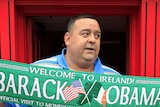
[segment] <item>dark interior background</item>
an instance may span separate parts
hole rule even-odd
[[[102,31],[102,35],[101,50],[99,56],[103,64],[107,65],[107,66],[111,67],[116,70],[122,74],[126,74],[126,71],[128,59],[128,47],[129,25],[129,18],[125,16],[113,16],[115,17],[109,16],[100,16],[98,17],[97,17],[100,23]],[[32,17],[33,21],[38,29],[38,36],[40,45],[39,54],[39,59],[46,58],[51,56],[56,55],[61,53],[61,49],[64,47],[63,36],[66,30],[66,24],[67,20],[71,17],[67,16],[47,16],[43,17]],[[33,29],[35,27],[34,25]]]

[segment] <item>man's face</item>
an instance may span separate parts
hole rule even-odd
[[[93,63],[96,59],[99,53],[100,49],[100,44],[101,32],[100,27],[97,21],[93,19],[87,18],[83,19],[81,19],[77,20],[73,26],[72,30],[68,33],[68,38],[65,42],[67,47],[67,50],[70,54],[71,58],[73,58],[73,60],[85,61],[89,62],[89,61]]]

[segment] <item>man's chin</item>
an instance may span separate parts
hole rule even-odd
[[[89,55],[84,57],[86,58],[85,59],[88,61],[94,61],[95,60],[95,56],[91,55],[93,56]]]

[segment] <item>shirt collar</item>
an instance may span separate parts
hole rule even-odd
[[[99,58],[100,57],[98,57],[95,62],[94,65],[94,73],[98,74],[102,74],[103,72],[102,64]]]
[[[58,56],[57,60],[59,65],[64,69],[68,69],[69,71],[69,67],[67,63],[65,58],[66,48],[63,48],[61,53],[62,54]]]

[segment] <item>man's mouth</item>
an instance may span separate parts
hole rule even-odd
[[[84,48],[87,50],[96,50],[93,48]]]

